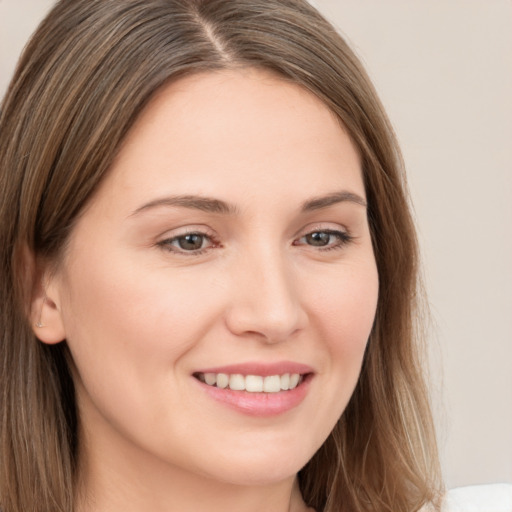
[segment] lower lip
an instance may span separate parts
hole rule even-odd
[[[303,380],[297,387],[292,390],[282,391],[275,393],[258,393],[243,391],[235,391],[228,388],[223,389],[205,384],[194,378],[194,379],[210,397],[241,413],[252,416],[261,417],[270,417],[282,414],[298,406],[304,399],[308,391],[313,375],[309,374],[304,376]]]

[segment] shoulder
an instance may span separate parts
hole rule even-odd
[[[512,484],[491,484],[489,485],[479,485],[456,488],[449,491],[444,498],[442,508],[442,512],[512,512]]]

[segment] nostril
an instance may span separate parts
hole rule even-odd
[[[301,331],[305,324],[306,315],[298,306],[294,306],[293,310],[281,311],[275,309],[271,310],[267,310],[262,307],[238,304],[229,311],[226,316],[226,323],[229,330],[236,335],[241,336],[254,338],[270,344],[279,343],[294,337]]]

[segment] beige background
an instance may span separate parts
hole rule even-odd
[[[315,4],[326,14],[349,40],[368,68],[397,131],[407,163],[424,256],[426,280],[435,325],[431,337],[435,407],[447,486],[494,482],[512,482],[512,32],[512,1],[505,0],[315,0]],[[48,0],[0,0],[0,96],[4,92],[18,56],[29,35],[52,3]]]

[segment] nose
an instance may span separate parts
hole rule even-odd
[[[297,282],[294,278],[292,266],[278,250],[272,250],[267,248],[259,253],[246,256],[241,255],[240,259],[231,275],[231,281],[232,291],[230,304],[226,313],[226,322],[230,331],[239,336],[255,337],[270,344],[278,343],[287,340],[307,325],[307,316],[298,289]]]

